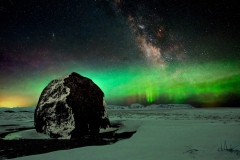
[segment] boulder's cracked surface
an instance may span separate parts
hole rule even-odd
[[[45,87],[40,96],[36,109],[35,108],[34,121],[35,127],[37,132],[43,133],[56,138],[60,137],[69,139],[72,138],[77,138],[81,137],[85,135],[90,135],[98,133],[100,128],[105,128],[109,125],[109,121],[106,110],[106,104],[104,98],[104,94],[102,90],[90,79],[89,79],[74,72],[70,74],[58,79],[56,79],[51,82]]]

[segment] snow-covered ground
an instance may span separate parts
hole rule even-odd
[[[132,107],[124,106],[108,106],[109,119],[113,122],[119,121],[123,124],[117,132],[122,132],[137,131],[131,138],[119,141],[111,145],[97,146],[89,146],[67,150],[63,150],[42,154],[17,158],[18,159],[35,160],[42,159],[69,159],[69,155],[73,159],[82,159],[97,160],[101,159],[118,160],[126,159],[143,160],[156,160],[160,159],[167,160],[186,160],[190,159],[219,160],[240,160],[240,108],[217,108],[201,109],[183,106],[179,107],[172,105],[172,107],[167,106],[163,107],[159,105],[154,105],[146,107],[141,107],[141,105],[134,104]],[[9,128],[13,129],[17,127],[33,127],[33,111],[25,112],[18,112],[9,113],[2,110],[0,113],[0,132],[6,132]],[[5,139],[28,138],[49,138],[41,134],[36,133],[34,129],[13,133],[6,136]],[[233,153],[223,148],[225,143],[228,149],[232,148]]]

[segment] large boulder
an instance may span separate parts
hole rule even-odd
[[[105,128],[109,126],[109,121],[106,110],[106,104],[104,98],[104,94],[102,90],[90,79],[89,79],[74,72],[70,74],[58,79],[52,81],[45,87],[40,96],[36,109],[35,108],[34,121],[36,131],[42,133],[47,134],[51,137],[56,138],[60,137],[69,139],[72,138],[79,138],[86,135],[91,135],[99,133],[100,128]]]

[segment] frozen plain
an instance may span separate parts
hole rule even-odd
[[[117,159],[152,160],[159,159],[168,160],[181,159],[185,160],[189,159],[222,160],[236,160],[240,159],[240,108],[207,108],[177,107],[171,106],[159,107],[159,105],[153,105],[145,107],[141,107],[141,105],[131,105],[134,107],[120,106],[108,106],[109,119],[113,122],[120,122],[123,124],[117,132],[137,131],[131,138],[119,141],[111,145],[95,146],[90,146],[66,150],[61,150],[37,155],[15,158],[19,159],[68,159],[70,154],[72,159],[87,159],[91,160],[96,159]],[[33,112],[16,112],[12,113],[0,112],[0,132],[5,132],[7,129],[17,127],[8,125],[15,125],[27,127],[33,127]],[[35,130],[24,130],[26,131],[17,132],[7,135],[4,139],[27,139],[31,138],[36,139],[49,137],[35,132]],[[229,151],[232,147],[232,152],[228,151],[224,147],[225,142]]]

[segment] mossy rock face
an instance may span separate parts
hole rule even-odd
[[[72,138],[79,138],[86,135],[92,135],[98,133],[100,128],[105,128],[109,125],[109,121],[106,110],[106,104],[104,98],[104,94],[102,90],[90,79],[89,79],[74,72],[70,74],[58,79],[52,81],[45,87],[40,96],[36,109],[35,108],[34,121],[35,127],[37,132],[43,133],[48,135],[54,138],[58,138],[60,137],[69,139]]]

